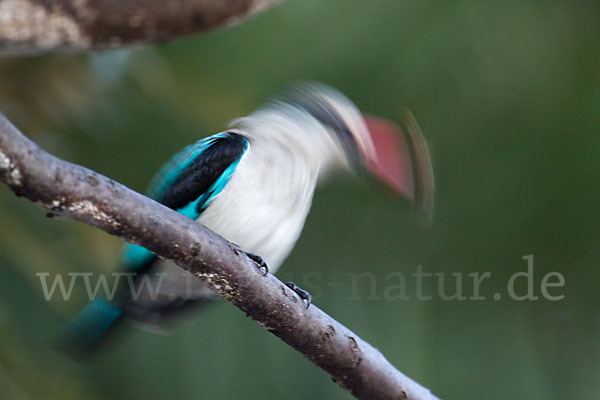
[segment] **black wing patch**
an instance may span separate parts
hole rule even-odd
[[[182,171],[176,180],[162,197],[159,201],[166,206],[175,210],[180,209],[195,201],[201,197],[209,195],[210,190],[217,181],[222,178],[225,171],[231,164],[238,161],[248,146],[247,140],[241,135],[229,131],[227,134],[217,138]]]

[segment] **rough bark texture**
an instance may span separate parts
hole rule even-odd
[[[294,348],[331,375],[337,383],[360,399],[437,399],[429,391],[394,368],[379,351],[315,306],[306,309],[297,295],[273,275],[263,276],[263,272],[237,247],[199,224],[128,188],[95,172],[59,159],[45,152],[23,135],[0,113],[0,181],[8,185],[15,194],[26,198],[56,214],[92,225],[132,243],[142,245],[164,258],[174,260],[178,265],[210,283],[218,294],[252,317],[256,322]]]
[[[66,49],[70,50],[114,48],[132,44],[162,42],[222,25],[231,24],[245,17],[269,7],[280,0],[0,0],[0,53],[31,53],[47,50]]]

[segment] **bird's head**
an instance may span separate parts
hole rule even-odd
[[[340,168],[355,171],[366,171],[390,189],[395,195],[412,201],[418,214],[426,222],[430,222],[434,190],[432,166],[427,144],[413,117],[407,112],[404,119],[405,128],[401,129],[397,124],[383,119],[364,115],[346,96],[329,86],[317,83],[302,83],[291,88],[249,116],[233,121],[232,126],[242,131],[256,150],[260,146],[271,156],[280,153],[295,161],[296,165],[320,177],[327,176],[329,172]]]
[[[431,220],[433,204],[434,180],[430,155],[427,144],[415,120],[409,112],[405,112],[403,128],[393,122],[361,113],[355,105],[340,92],[326,85],[312,83],[295,86],[282,97],[284,102],[309,115],[319,123],[337,149],[330,157],[337,159],[337,164],[349,169],[365,170],[397,195],[413,202],[419,216],[427,223]]]

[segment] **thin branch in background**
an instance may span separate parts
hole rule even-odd
[[[0,0],[0,53],[33,53],[52,50],[81,50],[115,48],[136,44],[142,44],[162,42],[189,35],[220,26],[233,24],[247,17],[272,6],[281,0],[96,0],[92,1],[70,0]]]
[[[393,399],[428,400],[437,399],[429,391],[394,368],[379,351],[314,305],[307,309],[295,293],[273,275],[264,276],[238,247],[197,223],[166,207],[112,180],[86,168],[63,161],[44,151],[22,134],[0,112],[0,179],[18,196],[24,197],[55,214],[95,226],[126,241],[146,247],[161,257],[168,259],[209,283],[218,294],[250,316],[261,326],[281,339],[331,375],[338,384],[360,399]]]

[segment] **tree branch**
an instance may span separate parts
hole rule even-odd
[[[260,325],[284,341],[331,375],[337,383],[360,399],[432,400],[437,398],[429,391],[394,368],[379,351],[315,306],[306,309],[295,293],[272,275],[264,276],[238,247],[197,223],[158,203],[114,181],[86,168],[63,161],[45,152],[22,134],[0,113],[0,181],[8,185],[17,196],[25,197],[53,213],[92,225],[132,243],[142,245],[162,257],[171,260],[210,284],[219,295],[252,317]]]
[[[219,26],[234,23],[243,18],[272,6],[280,0],[31,0],[0,0],[0,52],[27,53],[60,49],[74,50],[115,48],[135,44],[162,42]]]

